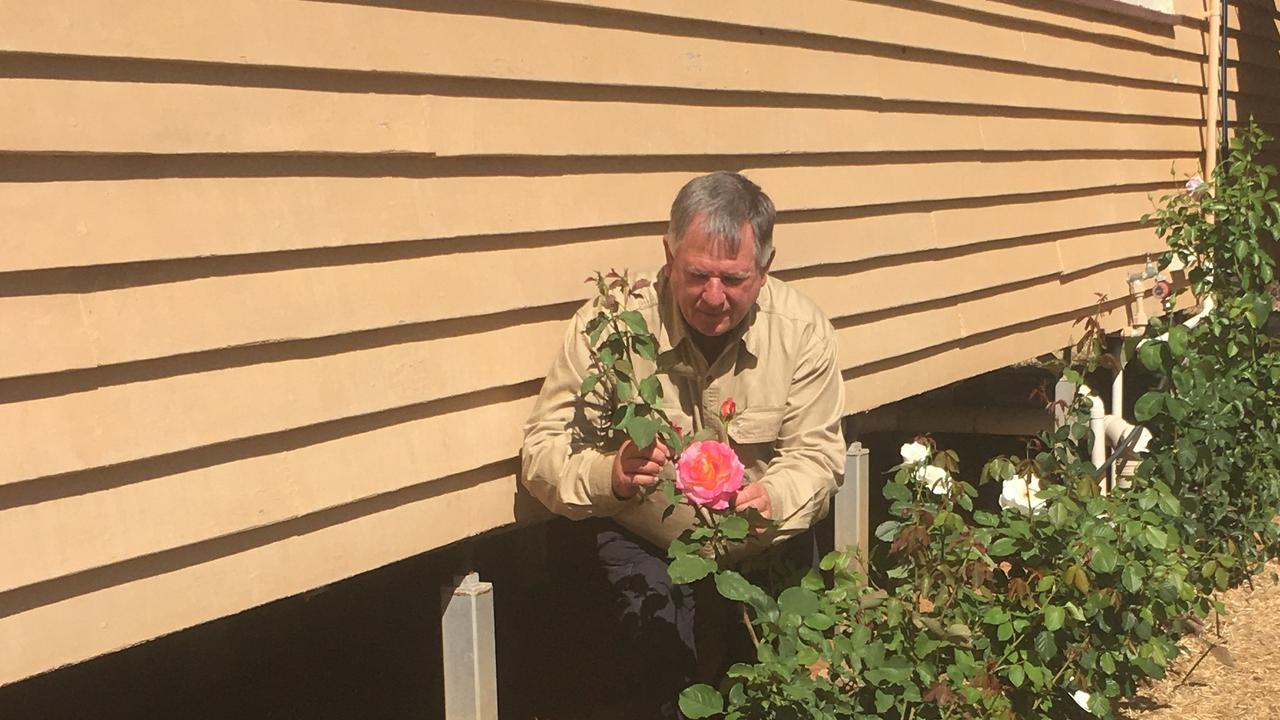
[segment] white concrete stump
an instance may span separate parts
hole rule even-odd
[[[1054,389],[1054,427],[1058,428],[1066,424],[1068,420],[1068,414],[1065,408],[1074,402],[1078,389],[1076,384],[1064,377],[1058,379]]]
[[[477,573],[472,572],[465,576],[455,578],[455,584],[442,589],[442,624],[445,714],[446,720],[498,720],[493,589],[492,583],[481,582]]]
[[[870,483],[869,452],[858,442],[854,442],[847,448],[845,473],[842,487],[835,496],[833,508],[834,536],[834,546],[836,550],[843,550],[852,544],[860,548],[864,561],[869,551],[869,487]]]

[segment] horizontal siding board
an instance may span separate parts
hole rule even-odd
[[[964,337],[984,336],[1033,322],[1041,318],[1074,312],[1076,321],[1080,321],[1094,313],[1101,296],[1111,303],[1124,302],[1128,298],[1126,281],[1129,273],[1141,269],[1142,260],[1130,260],[1121,263],[1113,262],[1106,267],[1070,277],[1059,278],[1050,283],[1029,284],[1012,293],[961,299],[956,306],[961,319]],[[1039,354],[1064,347],[1031,347],[1027,349]],[[1077,331],[1083,331],[1084,324],[1077,324]],[[1120,325],[1110,325],[1111,330],[1119,329]]]
[[[835,324],[840,363],[842,368],[853,368],[888,358],[904,355],[936,345],[959,340],[963,335],[959,314],[953,298],[944,301],[924,304],[923,306],[903,308],[892,313],[878,313],[837,320]]]
[[[1005,18],[1029,23],[1043,32],[1069,36],[1093,38],[1130,47],[1177,53],[1189,56],[1202,55],[1204,51],[1203,33],[1206,23],[1199,16],[1203,11],[1183,15],[1186,20],[1171,25],[1164,23],[1137,23],[1106,13],[1063,3],[1011,3],[1000,0],[948,0],[930,4],[936,7],[954,6],[980,13],[992,18]],[[1179,10],[1188,9],[1184,4]]]
[[[499,175],[418,177],[392,175],[412,171],[402,164],[367,165],[350,157],[318,167],[332,176],[212,177],[166,177],[84,181],[0,182],[0,272],[335,247],[468,236],[536,232],[615,225],[664,222],[673,191],[702,170],[733,166],[767,188],[786,219],[789,212],[1122,186],[1167,180],[1173,171],[1190,175],[1198,161],[1194,153],[1153,158],[954,159],[923,153],[865,163],[853,156],[831,159],[851,164],[791,165],[762,164],[757,157],[709,159],[697,170],[553,173],[556,168],[531,159],[523,164],[534,176]],[[416,163],[424,173],[456,173],[455,165],[423,159]],[[150,172],[179,173],[197,162],[176,157]],[[341,176],[355,166],[388,176]],[[306,168],[281,161],[277,172]],[[921,171],[929,173],[930,183],[920,183]]]
[[[1158,60],[1203,53],[1201,31],[1189,26],[1151,24],[1144,30],[1100,13],[1092,13],[1094,20],[1071,17],[1030,7],[986,0],[949,0],[945,2],[898,3],[896,7],[869,2],[821,1],[807,4],[804,13],[764,0],[739,1],[731,6],[707,5],[670,0],[555,0],[558,4],[616,9],[670,17],[785,29],[820,35],[838,34],[912,47],[934,47],[946,51],[1057,67],[1080,68],[1109,67],[1127,62],[1134,63],[1133,76],[1162,79],[1158,73],[1138,74],[1155,68],[1142,63],[1142,54],[1149,58],[1155,49],[1170,53]],[[1090,38],[1125,41],[1123,45],[1089,42]],[[1074,55],[1081,63],[1058,65]],[[1107,65],[1090,65],[1090,57]]]
[[[1073,150],[1187,152],[1200,146],[1200,126],[1193,124],[1118,123],[1114,121],[1010,117],[964,113],[910,112],[820,108],[712,107],[606,102],[488,98],[442,98],[432,114],[439,155],[654,155],[916,151],[1068,151]]]
[[[1256,39],[1274,42],[1280,34],[1280,20],[1275,11],[1251,6],[1247,6],[1242,9],[1238,3],[1232,3],[1227,8],[1228,28],[1240,39]]]
[[[1275,64],[1280,64],[1280,51],[1277,51],[1275,61],[1272,66],[1248,64],[1232,64],[1228,66],[1227,83],[1230,101],[1235,93],[1242,93],[1264,97],[1280,97],[1280,79],[1278,79]]]
[[[420,153],[446,155],[659,155],[968,150],[1133,150],[1187,152],[1199,143],[1199,126],[1189,119],[1159,123],[982,115],[962,109],[952,114],[938,107],[911,112],[894,108],[729,106],[530,98],[418,96],[162,83],[152,84],[0,78],[0,151],[79,153]],[[1199,115],[1200,95],[1185,95],[1186,118]]]
[[[1007,102],[985,92],[1008,92],[1013,105],[1049,101],[1062,108],[1091,100],[1087,85],[1055,79],[1066,71],[1085,81],[1078,71],[1199,88],[1202,73],[1197,59],[1113,47],[1041,32],[1029,40],[1024,33],[979,20],[866,3],[823,2],[800,14],[759,3],[703,10],[686,3],[662,14],[707,21],[695,26],[638,21],[639,16],[584,8],[563,13],[535,4],[506,4],[507,16],[423,11],[333,3],[231,1],[186,7],[178,14],[160,0],[120,5],[83,1],[0,5],[0,26],[33,28],[0,41],[0,51],[103,57],[511,80],[822,94],[964,102]],[[1008,83],[991,82],[999,75],[985,71],[993,58],[1003,59]],[[297,28],[288,40],[249,26]],[[1012,91],[1017,82],[1041,84],[1023,95]],[[923,73],[906,60],[926,61],[932,69]],[[1110,97],[1116,88],[1101,86],[1093,92]],[[954,72],[967,75],[967,82],[950,82]],[[139,26],[155,28],[151,33],[134,32]],[[774,28],[804,33],[767,33]],[[1145,90],[1130,87],[1134,100]],[[1115,112],[1132,112],[1122,104]],[[1044,74],[1041,65],[1058,71]],[[503,4],[490,4],[500,14]]]
[[[289,451],[264,454],[131,481],[128,472],[105,472],[58,496],[0,510],[0,547],[24,547],[25,552],[0,554],[0,592],[297,518],[510,459],[521,441],[521,426],[531,410],[537,384],[525,385],[482,394],[482,404],[455,402],[422,417],[364,430],[358,426],[337,438],[303,443]],[[474,432],[477,427],[487,428],[483,436]],[[477,525],[472,532],[489,529]]]
[[[18,347],[43,347],[43,352],[0,357],[0,378],[87,368],[265,342],[329,336],[401,325],[483,315],[581,300],[588,293],[580,280],[592,270],[611,267],[656,268],[663,261],[658,229],[562,244],[497,242],[467,252],[466,243],[424,257],[208,276],[213,267],[196,265],[193,278],[175,279],[143,266],[114,279],[124,286],[78,295],[45,296],[36,294],[0,297],[0,316],[14,318],[11,325],[0,325],[0,342]],[[1151,206],[1148,189],[1120,193],[1087,194],[1060,199],[1034,199],[830,221],[783,223],[777,231],[778,272],[883,257],[1134,221]],[[878,310],[888,306],[857,308],[834,300],[827,308],[837,314]],[[886,301],[902,292],[863,294],[866,303]],[[476,283],[492,277],[512,278],[481,289]],[[933,264],[957,262],[953,253],[938,258]],[[845,280],[837,277],[827,280],[839,288]],[[901,296],[895,302],[916,302]]]
[[[517,518],[514,462],[442,480],[443,489],[433,492],[431,484],[401,500],[394,498],[369,506],[391,505],[381,510],[334,512],[335,517],[304,518],[262,538],[230,538],[220,545],[139,559],[127,568],[111,569],[88,580],[77,577],[0,596],[0,686],[43,671],[80,661],[333,582],[475,535],[482,528],[503,526]],[[537,510],[524,503],[524,516]]]
[[[809,278],[793,283],[834,318],[878,311],[970,293],[995,285],[992,271],[998,267],[1015,268],[1029,277],[1056,275],[1059,271],[1057,250],[1053,243],[1042,242],[983,249],[960,255],[943,254],[916,256],[910,262],[876,267],[853,273]]]
[[[1156,234],[1154,227],[1145,226],[1128,230],[1103,234],[1079,234],[1058,239],[1056,243],[1060,258],[1060,266],[1064,274],[1074,274],[1116,261],[1121,258],[1136,257],[1147,253],[1152,260],[1169,248]]]
[[[345,350],[340,339],[314,351],[319,357],[261,360],[252,364],[194,372],[189,361],[181,365],[187,374],[147,379],[0,405],[0,436],[16,439],[16,452],[0,454],[0,485],[176,452],[424,402],[540,378],[550,364],[551,353],[564,328],[563,320],[532,317],[519,324],[453,337],[414,339],[369,349]]]
[[[433,149],[428,125],[429,99],[415,96],[361,94],[275,88],[225,87],[169,83],[138,83],[0,78],[0,151],[99,153],[265,152],[429,153]]]
[[[917,393],[969,378],[1002,367],[1031,359],[1040,354],[1063,348],[1080,338],[1079,318],[1089,305],[1054,315],[1041,315],[1020,326],[1007,326],[989,335],[975,334],[957,341],[930,346],[912,354],[884,363],[846,370],[845,387],[849,410],[855,412],[872,409],[901,399],[901,388],[908,387]],[[1122,309],[1112,311],[1101,319],[1107,328],[1116,329],[1123,325],[1125,314]]]
[[[975,209],[953,212],[939,212],[934,215],[939,247],[957,247],[988,239],[1009,239],[1033,235],[1136,222],[1142,214],[1152,209],[1152,195],[1160,195],[1164,192],[1158,188],[1040,202],[1006,203],[995,205],[980,212]]]

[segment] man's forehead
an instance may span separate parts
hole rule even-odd
[[[725,238],[700,233],[685,237],[675,255],[688,266],[697,265],[704,267],[727,268],[737,265],[746,268],[754,267],[755,262],[755,244],[751,238],[739,238],[736,244]]]
[[[696,274],[738,278],[746,278],[752,275],[755,266],[748,264],[738,268],[739,263],[735,262],[727,268],[725,264],[708,264],[695,261],[686,261],[685,270]]]

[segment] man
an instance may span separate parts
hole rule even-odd
[[[775,206],[759,187],[739,174],[716,173],[691,180],[676,196],[664,242],[666,262],[657,279],[631,306],[644,316],[660,347],[656,366],[663,389],[663,409],[685,432],[718,425],[722,402],[732,399],[739,413],[730,426],[730,441],[746,468],[747,484],[736,494],[735,509],[753,508],[776,522],[778,530],[752,540],[757,545],[775,544],[800,534],[824,516],[842,474],[845,449],[841,433],[843,391],[832,327],[816,306],[770,274]],[[637,717],[674,716],[674,696],[692,681],[699,661],[692,589],[671,584],[666,572],[666,547],[693,522],[693,511],[685,505],[664,520],[665,503],[660,493],[646,494],[665,465],[675,460],[661,440],[643,449],[629,441],[599,437],[597,403],[579,396],[582,380],[589,372],[590,350],[583,328],[597,310],[588,304],[574,318],[525,429],[522,477],[529,490],[553,511],[574,519],[594,518],[598,559],[617,597],[639,684],[664,707],[643,707],[646,693],[637,693]]]

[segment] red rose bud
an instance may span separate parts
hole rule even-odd
[[[727,418],[733,416],[736,412],[736,405],[733,399],[729,398],[724,401],[720,410],[722,417]]]

